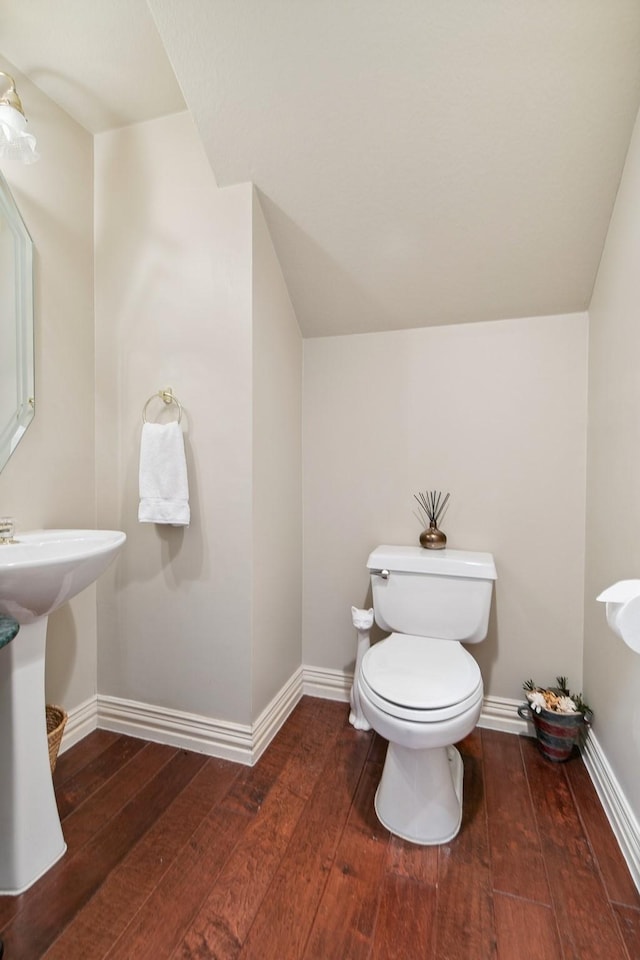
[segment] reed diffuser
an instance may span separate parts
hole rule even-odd
[[[450,496],[448,492],[443,496],[442,491],[427,491],[414,494],[420,512],[418,519],[425,527],[419,537],[421,546],[426,549],[445,549],[447,540],[446,536],[438,527],[438,522],[444,511]]]

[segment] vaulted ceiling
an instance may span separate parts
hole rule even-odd
[[[588,304],[640,97],[640,4],[635,0],[279,0],[59,0],[0,0],[0,53],[93,133],[189,108],[220,186],[252,180],[257,186],[303,335],[314,336],[578,311]]]

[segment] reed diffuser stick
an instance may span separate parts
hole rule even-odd
[[[431,491],[421,491],[413,495],[419,507],[419,517],[416,513],[417,518],[425,527],[420,536],[420,542],[423,547],[429,549],[443,549],[446,545],[446,535],[438,529],[438,521],[443,515],[450,497],[449,491],[443,496],[442,491]]]

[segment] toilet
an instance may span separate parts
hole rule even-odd
[[[391,635],[369,648],[363,657],[356,681],[362,712],[373,729],[390,743],[375,800],[377,817],[391,833],[415,844],[430,845],[446,843],[458,833],[461,824],[463,767],[460,754],[453,744],[470,734],[480,717],[483,695],[483,684],[478,664],[462,644],[477,643],[485,639],[496,572],[492,554],[448,549],[434,551],[408,546],[378,546],[368,558],[376,623]]]

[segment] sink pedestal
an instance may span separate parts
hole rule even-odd
[[[48,530],[19,533],[17,539],[0,546],[0,614],[18,623],[21,629],[8,644],[0,649],[0,894],[19,894],[28,888],[64,854],[66,848],[60,824],[49,766],[45,711],[45,644],[48,615],[90,585],[104,572],[127,539],[122,531],[78,530]]]
[[[45,710],[45,644],[48,618],[44,616],[33,623],[22,625],[16,639],[0,650],[0,894],[19,895],[38,880],[64,853],[66,848],[55,799],[49,762]]]

